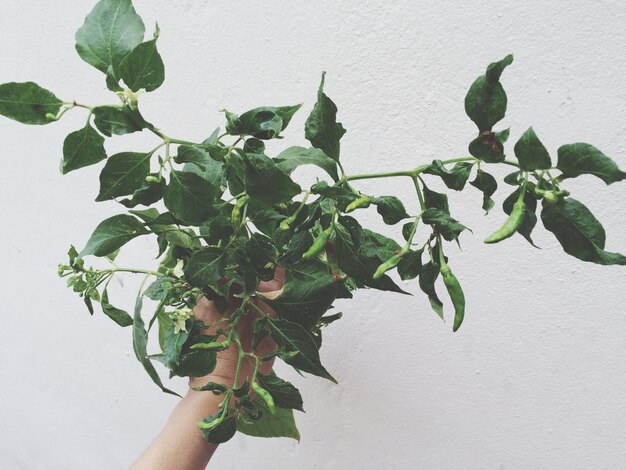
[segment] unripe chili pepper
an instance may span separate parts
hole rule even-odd
[[[275,414],[277,410],[273,399],[270,393],[259,385],[257,382],[253,382],[251,386],[255,393],[259,395],[265,402],[269,410],[270,410],[271,414]]]
[[[380,278],[388,271],[394,268],[399,264],[403,257],[399,254],[396,254],[380,265],[378,267],[372,277],[375,280]]]
[[[296,217],[295,213],[294,215],[291,216],[282,221],[279,226],[279,230],[282,231],[286,231],[290,229],[291,228],[291,224],[295,221]]]
[[[440,267],[440,273],[442,274],[443,280],[455,310],[455,313],[453,325],[453,331],[456,332],[463,322],[465,309],[465,298],[464,293],[457,278],[452,272],[449,266],[443,261]]]
[[[237,201],[231,212],[231,220],[233,228],[238,229],[241,224],[241,212],[242,208],[246,205],[250,197],[246,195],[237,200]]]
[[[213,350],[217,351],[218,350],[222,350],[227,349],[230,345],[230,341],[226,340],[221,342],[197,343],[191,346],[190,349]]]
[[[329,227],[320,233],[320,234],[314,241],[310,248],[302,255],[302,259],[306,260],[311,259],[315,257],[324,250],[327,240],[331,234],[333,230],[333,226],[331,224]]]
[[[226,415],[222,414],[218,418],[207,423],[207,422],[203,420],[198,422],[197,424],[198,428],[202,429],[203,430],[210,430],[216,427],[224,421],[225,416]]]
[[[502,227],[485,239],[484,242],[490,244],[499,242],[514,235],[523,222],[525,215],[525,204],[524,199],[525,191],[522,187],[519,198],[515,203],[511,212],[508,218]]]
[[[358,208],[366,208],[370,206],[371,202],[371,198],[368,196],[363,196],[359,198],[348,204],[345,210],[345,214],[353,211]]]

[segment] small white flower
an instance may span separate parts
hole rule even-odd
[[[192,310],[189,308],[181,308],[176,310],[168,316],[174,321],[174,333],[178,334],[181,330],[187,332],[186,327],[186,320],[192,316]]]
[[[183,260],[179,259],[178,258],[176,266],[172,269],[172,275],[178,278],[182,278],[184,275],[183,267],[184,263]]]

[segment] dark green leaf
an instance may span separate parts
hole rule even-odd
[[[401,201],[396,196],[380,196],[372,199],[372,203],[377,206],[377,211],[383,218],[384,224],[393,225],[404,219],[409,217]]]
[[[153,381],[163,392],[178,396],[178,394],[164,387],[164,386],[156,370],[147,355],[147,348],[148,334],[145,328],[145,324],[141,316],[141,313],[143,301],[142,293],[140,291],[136,301],[133,322],[133,348],[137,358]]]
[[[140,204],[147,206],[153,204],[162,199],[166,185],[164,178],[156,181],[145,181],[140,188],[134,191],[131,198],[119,201],[123,205],[130,208],[135,207]],[[157,177],[157,175],[152,175],[150,176]]]
[[[626,172],[621,171],[615,162],[592,145],[584,143],[576,143],[561,146],[558,150],[558,161],[557,168],[563,172],[566,177],[575,177],[584,174],[591,174],[603,180],[607,185],[616,182],[626,179]]]
[[[215,285],[224,275],[224,271],[226,263],[226,258],[223,251],[216,247],[207,247],[200,251],[194,253],[187,263],[184,270],[187,281],[192,285],[201,288]]]
[[[189,332],[182,329],[176,333],[174,321],[169,318],[169,314],[162,310],[158,313],[159,329],[159,340],[162,350],[159,360],[169,369],[175,370],[180,362],[182,349],[189,336]],[[191,319],[186,322],[191,324]]]
[[[335,161],[339,161],[340,151],[340,140],[346,132],[342,124],[336,121],[337,108],[335,104],[323,91],[325,74],[323,74],[320,86],[318,92],[318,98],[314,107],[305,124],[305,138],[310,141],[313,147],[320,149]]]
[[[334,181],[338,181],[337,166],[336,162],[325,154],[322,150],[314,148],[307,148],[295,146],[289,148],[282,152],[274,159],[279,169],[288,174],[289,174],[298,167],[304,165],[315,165],[321,168],[325,171],[332,177]]]
[[[101,256],[105,256],[115,251],[131,240],[138,236],[150,233],[137,218],[128,215],[120,214],[107,219],[102,222],[97,226],[80,255],[82,257],[89,255]]]
[[[496,133],[489,131],[484,131],[470,143],[468,149],[471,155],[479,159],[488,163],[498,163],[505,160],[504,147],[504,141],[498,136],[503,133]],[[508,137],[508,132],[505,136]]]
[[[131,0],[100,0],[86,18],[84,25],[76,32],[76,49],[81,58],[104,73],[106,73],[110,65],[116,71],[119,64],[130,51],[143,41],[145,27],[141,18],[134,10]]]
[[[125,311],[119,309],[113,306],[109,302],[107,289],[103,289],[101,300],[101,304],[104,314],[105,314],[121,327],[127,327],[133,325],[133,318]]]
[[[422,291],[427,294],[428,298],[433,309],[438,316],[443,319],[443,304],[437,295],[435,288],[435,282],[439,276],[440,270],[439,265],[430,261],[423,266],[419,276],[419,284]]]
[[[292,181],[290,177],[285,173],[281,171],[271,159],[263,155],[255,154],[245,154],[245,186],[247,193],[252,197],[270,203],[278,203],[288,201],[301,192],[300,186]]]
[[[129,152],[125,152],[114,155],[108,159],[100,175],[100,192],[95,201],[103,201],[112,199],[116,197],[128,195],[132,194],[143,187],[145,183],[145,178],[149,175],[151,154]]]
[[[444,212],[449,213],[449,207],[448,198],[446,194],[436,192],[431,190],[425,185],[423,187],[423,192],[425,203],[426,208],[433,208],[438,209]]]
[[[197,225],[202,224],[214,212],[213,205],[217,192],[217,188],[212,185],[209,181],[191,172],[172,171],[170,174],[170,181],[164,192],[164,203],[168,210],[178,219],[190,224]]]
[[[430,208],[424,211],[422,215],[422,221],[427,224],[432,226],[436,232],[440,234],[448,241],[456,240],[462,231],[467,228],[454,219],[448,214],[438,209]]]
[[[167,276],[160,276],[148,287],[144,293],[145,296],[152,300],[159,301],[164,300],[169,292],[177,281],[175,278]]]
[[[291,409],[295,409],[300,411],[304,411],[302,397],[297,388],[290,383],[281,379],[275,375],[272,374],[268,375],[258,374],[257,379],[260,385],[270,393],[276,405],[281,408]]]
[[[62,101],[49,91],[32,82],[18,83],[13,82],[0,85],[0,115],[10,118],[24,124],[39,125],[48,124],[55,121],[62,105]]]
[[[210,391],[215,394],[218,395],[225,393],[228,389],[226,385],[218,383],[212,382],[208,382],[207,384],[201,387],[195,387],[194,390],[197,391]]]
[[[482,208],[487,213],[494,207],[495,203],[491,197],[497,190],[497,182],[492,175],[480,169],[478,169],[475,179],[469,183],[483,193],[483,203]]]
[[[154,91],[163,84],[165,77],[164,65],[161,57],[157,50],[157,37],[151,40],[138,45],[123,59],[119,65],[119,76],[130,89],[136,92],[144,88],[148,92]]]
[[[228,415],[221,423],[209,430],[201,430],[203,436],[209,443],[216,444],[221,444],[227,442],[234,436],[237,431],[237,423],[234,417]],[[205,423],[209,423],[219,418],[222,412],[221,408],[215,415],[207,417],[203,420]]]
[[[300,105],[285,107],[259,107],[246,112],[239,116],[229,112],[226,112],[227,123],[226,130],[229,134],[242,136],[247,135],[260,139],[270,139],[278,137],[281,131],[285,129],[294,113],[302,106]]]
[[[520,138],[514,147],[514,151],[517,158],[520,163],[520,167],[522,170],[531,171],[539,169],[547,169],[551,168],[552,164],[549,153],[541,141],[540,141],[532,127],[530,127]]]
[[[255,414],[254,419],[246,413],[242,413],[237,420],[237,430],[244,434],[256,437],[286,437],[300,440],[300,435],[296,426],[292,409],[278,408],[274,414],[271,413],[263,399],[256,394],[252,399],[253,413]]]
[[[423,250],[421,249],[417,251],[410,251],[402,257],[401,261],[397,268],[397,270],[402,280],[410,280],[415,278],[420,275],[422,268],[422,261],[421,259]]]
[[[626,255],[604,251],[606,238],[605,230],[601,224],[593,215],[586,206],[572,198],[564,198],[554,204],[544,203],[541,216],[545,228],[553,233],[562,246],[566,253],[581,260],[603,265],[626,265]]]
[[[467,162],[457,162],[451,170],[447,170],[441,160],[434,160],[430,166],[423,173],[435,175],[441,177],[448,188],[459,191],[463,189],[469,177],[473,163]]]
[[[295,323],[282,319],[268,320],[270,334],[279,347],[288,353],[279,355],[285,362],[302,371],[325,378],[337,384],[335,379],[331,376],[321,364],[318,349],[311,335],[301,326]]]
[[[63,152],[63,159],[61,165],[61,170],[62,174],[66,174],[71,171],[98,163],[106,158],[106,152],[104,146],[104,138],[88,123],[84,128],[69,134],[64,141]]]
[[[141,131],[152,126],[146,122],[138,111],[127,107],[102,106],[94,108],[93,113],[95,117],[94,122],[99,131],[108,137],[115,135],[123,135]]]
[[[481,76],[473,83],[468,92],[465,99],[465,109],[467,114],[470,118],[477,126],[481,132],[486,131],[491,131],[492,127],[505,116],[507,105],[507,96],[499,80],[504,68],[513,63],[513,55],[508,55],[502,60],[489,65],[485,74]]]
[[[400,247],[392,240],[362,229],[360,225],[354,218],[347,216],[340,216],[339,223],[335,225],[336,233],[335,243],[338,263],[341,270],[356,280],[362,285],[381,290],[387,290],[406,294],[388,275],[383,275],[380,279],[374,280],[372,276],[380,264],[390,258]]]
[[[336,284],[332,274],[325,263],[316,259],[310,260],[299,260],[285,267],[285,283],[279,294],[270,298],[260,294],[266,303],[276,311],[280,317],[302,326],[309,331],[317,322],[322,315],[329,309],[336,297]]]

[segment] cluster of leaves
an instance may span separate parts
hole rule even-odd
[[[532,233],[538,221],[537,207],[544,227],[555,235],[565,252],[581,260],[605,265],[626,264],[626,256],[605,251],[605,233],[601,224],[582,203],[572,198],[560,184],[580,175],[594,175],[609,184],[626,179],[614,161],[589,144],[577,143],[560,146],[556,165],[532,127],[523,133],[513,148],[516,160],[506,160],[504,146],[510,131],[493,129],[505,116],[508,99],[499,79],[513,56],[491,64],[471,86],[464,101],[467,114],[478,128],[478,135],[469,143],[469,156],[429,162],[410,170],[349,176],[342,167],[340,141],[346,130],[336,119],[337,107],[324,91],[324,78],[304,129],[308,147],[290,147],[273,157],[266,153],[265,141],[280,138],[301,105],[256,108],[238,115],[226,110],[225,132],[215,131],[203,141],[191,142],[169,137],[144,118],[137,105],[141,93],[155,91],[164,81],[164,64],[157,50],[158,26],[152,39],[144,40],[145,26],[129,0],[100,0],[76,35],[76,49],[83,59],[105,74],[107,87],[119,97],[120,103],[95,107],[60,99],[34,82],[0,84],[0,114],[26,124],[49,124],[73,108],[88,109],[86,125],[65,138],[61,171],[66,173],[104,161],[96,201],[117,201],[129,210],[100,222],[80,254],[72,246],[68,263],[60,266],[59,273],[82,296],[92,314],[94,302],[100,302],[104,314],[123,327],[132,327],[135,355],[155,383],[168,394],[153,364],[154,359],[169,368],[171,376],[205,376],[215,368],[217,351],[239,344],[237,325],[260,297],[278,313],[274,319],[263,313],[254,323],[255,343],[269,335],[279,347],[266,357],[248,353],[239,358],[256,363],[252,379],[234,388],[210,382],[200,390],[224,396],[219,411],[198,424],[208,441],[219,443],[230,439],[237,431],[256,436],[284,436],[299,438],[292,410],[302,410],[302,399],[296,387],[272,374],[261,375],[257,365],[275,355],[297,370],[335,381],[320,361],[323,328],[342,315],[326,315],[336,299],[350,298],[357,287],[406,293],[388,273],[394,270],[403,281],[416,279],[438,316],[445,313],[436,287],[440,275],[454,307],[454,330],[460,326],[465,314],[465,296],[444,255],[445,243],[456,242],[467,228],[452,216],[447,195],[428,188],[426,177],[440,178],[450,190],[461,191],[468,184],[482,192],[484,211],[491,211],[498,182],[485,168],[498,163],[516,168],[503,181],[514,188],[502,205],[509,218],[487,241],[493,244],[517,233],[533,244]],[[362,194],[352,184],[359,179],[408,176],[414,183],[421,212],[410,215],[396,196]],[[142,236],[156,237],[159,265],[155,270],[121,268],[114,263],[117,252],[129,241]],[[153,280],[139,291],[133,315],[110,304],[107,285],[119,272],[135,272]],[[208,326],[192,318],[191,309],[203,295],[225,312],[235,291],[240,304],[213,336],[201,333]],[[142,131],[152,132],[160,141],[153,150],[106,155],[105,138]],[[365,228],[350,214],[374,204],[385,224],[397,226],[403,237],[402,243]],[[290,177],[294,170],[303,165],[317,165],[328,177],[305,190]],[[285,286],[270,297],[258,291],[260,282],[272,279],[277,265],[285,269]],[[156,321],[161,353],[148,355],[148,333]],[[147,326],[141,316],[144,296],[159,303]],[[89,256],[108,258],[110,269],[86,268],[84,259]],[[418,242],[419,227],[428,227],[423,239]]]

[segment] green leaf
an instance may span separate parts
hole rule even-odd
[[[149,175],[151,154],[129,152],[125,152],[111,156],[107,161],[100,175],[100,191],[95,201],[103,201],[113,199],[120,196],[130,195],[144,186],[145,178]]]
[[[621,181],[626,179],[626,172],[620,170],[614,161],[592,145],[584,143],[576,143],[561,146],[558,150],[558,161],[557,168],[562,171],[566,177],[576,177],[583,174],[588,174],[593,175],[603,180],[607,185],[616,182]]]
[[[62,174],[67,174],[68,172],[95,164],[105,159],[107,155],[104,146],[104,138],[88,123],[85,127],[77,131],[70,133],[65,139],[63,147],[63,159],[61,165],[61,170]]]
[[[201,430],[203,436],[209,443],[216,444],[221,444],[230,440],[235,434],[237,430],[237,423],[235,418],[231,416],[228,416],[219,424],[213,428],[208,430]],[[207,417],[202,421],[209,423],[217,419],[222,414],[221,408],[216,415]]]
[[[423,172],[426,174],[432,174],[440,177],[448,188],[459,191],[463,189],[469,177],[473,163],[469,162],[457,162],[452,169],[447,170],[441,160],[434,160],[430,166]]]
[[[339,161],[340,151],[340,140],[346,132],[342,124],[336,121],[337,108],[334,102],[323,92],[325,75],[325,72],[322,77],[318,93],[318,98],[314,107],[305,124],[305,138],[310,141],[313,147],[320,149],[335,161]]]
[[[285,281],[279,295],[269,298],[263,294],[259,294],[269,306],[275,310],[280,317],[303,326],[308,331],[316,324],[319,319],[331,306],[336,297],[337,293],[335,280],[327,265],[319,260],[314,259],[310,260],[298,260],[291,264],[285,266]]]
[[[498,163],[505,160],[504,148],[504,144],[508,138],[509,134],[509,129],[499,132],[484,131],[470,143],[468,149],[471,155],[479,159],[488,163]]]
[[[439,276],[440,270],[439,265],[430,261],[423,266],[419,276],[419,285],[421,289],[428,297],[433,310],[442,320],[443,318],[443,304],[436,293],[435,286],[435,282]]]
[[[354,218],[347,216],[339,216],[339,224],[335,224],[336,234],[335,244],[337,252],[337,261],[341,270],[365,286],[381,290],[387,290],[406,294],[389,276],[385,275],[375,281],[372,277],[380,264],[390,258],[400,247],[393,240],[380,238],[371,232],[364,230]],[[396,244],[390,246],[390,242]]]
[[[178,333],[175,333],[175,322],[169,318],[169,314],[162,310],[158,312],[159,330],[159,341],[162,349],[162,353],[158,359],[161,362],[169,369],[175,370],[180,362],[183,347],[189,336],[189,332],[181,329]],[[193,323],[189,319],[186,323]]]
[[[202,224],[214,212],[213,205],[217,192],[217,188],[212,185],[209,181],[191,172],[179,171],[172,171],[170,175],[170,181],[164,192],[164,203],[167,208],[176,218],[189,224],[196,225]]]
[[[402,280],[409,280],[414,279],[419,276],[422,269],[422,260],[421,260],[423,249],[416,251],[410,251],[402,257],[402,259],[398,265],[397,270]]]
[[[380,196],[372,199],[372,203],[377,206],[377,211],[382,217],[385,224],[393,225],[404,219],[409,217],[402,202],[396,196]]]
[[[6,117],[24,124],[39,125],[48,124],[55,121],[63,102],[51,92],[32,82],[19,83],[12,82],[0,84],[0,114]]]
[[[143,297],[140,291],[136,299],[133,322],[133,349],[137,358],[153,381],[162,391],[180,397],[177,393],[165,388],[156,370],[147,355],[147,348],[148,334],[145,328],[145,324],[141,316]]]
[[[483,193],[483,201],[482,208],[487,213],[494,207],[495,203],[491,197],[497,190],[497,182],[492,175],[480,169],[478,169],[475,179],[469,183]]]
[[[160,55],[157,50],[157,36],[153,39],[138,45],[122,60],[119,66],[119,76],[130,89],[136,92],[142,89],[151,92],[157,89],[163,84],[165,77],[165,71],[164,64]]]
[[[514,151],[517,158],[520,163],[521,170],[531,171],[541,169],[547,169],[551,168],[552,164],[549,153],[537,136],[533,128],[531,126],[520,138],[514,147]]]
[[[426,208],[433,208],[438,209],[444,212],[449,213],[449,207],[448,198],[446,194],[441,193],[431,190],[425,185],[423,185],[423,192],[425,204]]]
[[[164,300],[169,292],[177,281],[175,278],[168,276],[159,276],[155,281],[151,283],[149,287],[145,290],[144,295],[150,299],[155,301],[159,301]]]
[[[467,114],[470,118],[477,126],[480,132],[487,131],[491,131],[492,127],[505,116],[507,105],[507,96],[499,80],[504,69],[513,62],[513,55],[508,55],[502,60],[489,65],[485,74],[477,78],[470,88],[465,99],[465,109]]]
[[[430,208],[424,211],[422,215],[422,221],[426,224],[431,225],[436,232],[440,234],[448,241],[456,240],[462,231],[468,228],[454,219],[448,214],[438,209]]]
[[[302,326],[284,319],[275,319],[273,320],[268,320],[270,334],[281,350],[288,351],[279,355],[284,362],[304,372],[307,372],[317,376],[325,378],[337,384],[337,382],[326,370],[321,364],[318,349],[312,337]]]
[[[337,166],[336,162],[325,154],[322,150],[314,148],[307,148],[296,146],[288,148],[279,154],[274,160],[278,168],[285,173],[290,174],[298,167],[304,165],[315,165],[327,172],[334,181],[338,181]]]
[[[541,217],[545,228],[553,233],[562,246],[566,253],[581,260],[602,265],[626,265],[626,255],[604,251],[606,238],[605,230],[601,224],[593,215],[588,208],[578,201],[572,198],[564,198],[553,204],[544,202]]]
[[[214,351],[198,349],[189,349],[195,344],[215,341],[216,337],[212,336],[192,334],[184,345],[180,359],[179,365],[171,371],[173,375],[183,377],[202,377],[207,375],[214,371],[217,361],[217,353]]]
[[[127,107],[105,106],[101,106],[93,109],[94,119],[94,123],[100,132],[109,138],[113,135],[123,135],[141,131],[146,128],[151,127],[143,118],[138,110]]]
[[[300,109],[301,105],[281,107],[259,107],[246,112],[239,116],[226,111],[226,115],[227,121],[226,130],[229,134],[242,136],[246,135],[265,140],[275,138],[286,128],[295,112]]]
[[[250,436],[259,437],[286,437],[300,441],[300,435],[295,423],[292,409],[278,408],[274,414],[271,413],[263,399],[256,394],[252,399],[253,411],[256,415],[254,420],[248,413],[242,413],[237,420],[237,431]]]
[[[527,189],[524,198],[525,207],[524,214],[524,219],[517,231],[532,245],[536,247],[531,235],[536,225],[537,221],[536,211],[537,205],[537,200],[532,190]],[[518,187],[515,191],[506,198],[502,206],[504,211],[507,215],[511,214],[513,207],[519,196],[520,188]]]
[[[258,374],[257,379],[260,385],[269,392],[277,406],[281,408],[294,409],[304,412],[302,396],[296,387],[273,374],[266,375]]]
[[[119,214],[105,220],[97,226],[80,255],[82,257],[89,255],[94,255],[100,257],[110,254],[138,236],[150,233],[139,220],[129,215]]]
[[[208,181],[216,188],[220,188],[223,184],[224,172],[224,164],[212,158],[207,150],[201,147],[183,146],[178,147],[178,154],[175,158],[175,162],[185,164],[182,171],[194,173]]]
[[[105,314],[121,327],[127,327],[133,325],[133,318],[125,311],[119,309],[113,306],[109,302],[108,293],[106,288],[102,291],[101,301],[101,305],[104,314]]]
[[[301,192],[301,188],[298,184],[294,183],[288,175],[280,170],[272,160],[264,155],[256,154],[245,154],[245,188],[247,193],[252,197],[272,204],[290,201],[293,197]]]
[[[188,261],[184,269],[185,277],[190,284],[196,287],[202,288],[215,285],[224,275],[224,271],[226,264],[226,258],[222,249],[215,247],[207,247],[200,251],[194,253]]]
[[[164,178],[157,181],[144,181],[141,187],[134,191],[131,198],[118,201],[126,207],[131,208],[141,204],[147,206],[153,204],[162,199],[166,185]],[[153,177],[159,177],[155,174],[152,174]]]
[[[130,0],[100,0],[86,18],[84,24],[76,33],[76,50],[82,59],[99,70],[106,74],[110,65],[115,71],[126,55],[142,42],[145,31],[145,27],[141,17],[137,15]]]

